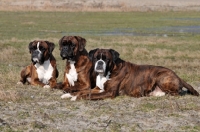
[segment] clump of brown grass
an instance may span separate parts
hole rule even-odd
[[[8,91],[0,90],[0,101],[16,101],[20,98],[17,92],[13,91]]]
[[[2,61],[11,59],[12,58],[11,54],[12,56],[16,51],[16,49],[12,47],[7,47],[9,48],[4,48],[0,53],[0,58]]]
[[[9,43],[20,43],[27,42],[27,43],[31,41],[29,40],[25,40],[19,39],[15,37],[10,38],[12,39],[4,39],[0,40],[0,45],[1,45]]]

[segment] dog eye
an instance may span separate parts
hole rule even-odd
[[[38,48],[35,46],[31,47],[30,46],[30,50],[36,50]]]
[[[101,58],[99,56],[95,59],[100,60]]]
[[[45,48],[43,47],[39,47],[40,50],[45,50]]]
[[[30,50],[33,50],[33,47],[29,47]]]
[[[75,47],[77,46],[74,44],[71,45],[73,49]]]

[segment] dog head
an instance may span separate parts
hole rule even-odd
[[[60,56],[61,56],[63,60],[65,59],[69,60],[74,61],[77,59],[78,59],[79,55],[79,52],[83,51],[85,47],[86,43],[86,40],[84,38],[77,36],[63,36],[59,41],[60,52]]]
[[[94,71],[99,74],[107,75],[108,72],[112,71],[113,67],[114,69],[115,62],[119,57],[119,53],[116,51],[112,49],[94,49],[89,52],[89,56],[92,61],[94,67]]]
[[[55,44],[51,42],[47,41],[39,41],[35,40],[35,41],[29,43],[29,51],[31,54],[31,59],[33,63],[33,64],[40,63],[38,64],[43,64],[45,60],[48,60],[50,56],[50,54],[52,54],[53,49],[54,51],[55,45]]]

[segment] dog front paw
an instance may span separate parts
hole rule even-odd
[[[50,86],[48,85],[44,85],[43,88],[50,88]]]
[[[23,85],[23,83],[21,82],[17,82],[17,85]]]
[[[78,96],[74,96],[69,100],[74,101],[76,101],[77,97]]]
[[[63,94],[61,97],[61,99],[74,97],[69,93],[65,93],[67,94]]]

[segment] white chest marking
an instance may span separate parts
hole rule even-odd
[[[41,65],[37,63],[34,65],[37,69],[36,71],[37,71],[38,76],[39,80],[45,84],[48,84],[49,83],[49,79],[52,77],[53,69],[52,64],[51,66],[50,60],[45,61],[42,65]]]
[[[78,77],[78,74],[75,68],[75,64],[74,66],[75,61],[69,61],[70,63],[70,68],[69,73],[66,73],[66,76],[70,85],[70,86],[74,86],[74,82],[77,81]]]
[[[104,84],[107,80],[111,80],[109,78],[110,72],[109,71],[107,75],[106,76],[106,77],[100,74],[96,77],[96,86],[97,86],[101,89],[100,92],[100,93],[104,91]]]

